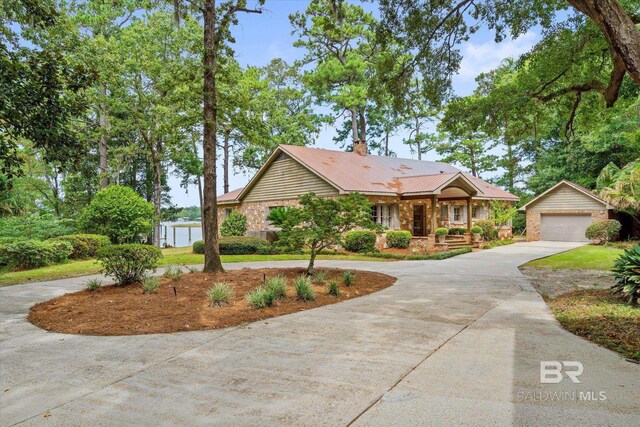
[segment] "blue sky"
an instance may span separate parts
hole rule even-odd
[[[265,66],[273,59],[279,57],[290,63],[304,55],[303,49],[292,47],[295,37],[291,35],[291,27],[288,14],[306,9],[309,1],[299,0],[266,0],[263,14],[238,14],[240,24],[232,29],[236,42],[234,46],[237,60],[243,65]],[[514,40],[508,39],[498,44],[493,41],[493,34],[485,29],[481,29],[460,47],[464,58],[459,72],[453,81],[453,87],[456,94],[461,96],[470,94],[475,88],[475,77],[479,74],[495,68],[505,58],[517,56],[528,51],[540,38],[539,32],[534,29]],[[198,199],[195,187],[186,190],[179,186],[179,180],[172,176],[169,181],[173,203],[179,206],[197,205]],[[315,146],[330,149],[339,149],[332,140],[335,133],[334,127],[326,126],[322,130]],[[402,143],[404,133],[400,133],[391,140],[392,149],[401,157],[412,158],[409,147]],[[230,178],[230,186],[232,190],[244,186],[251,177],[240,174],[234,174]],[[430,152],[422,159],[429,160],[438,160],[436,152]],[[363,2],[363,7],[376,13],[375,5]],[[220,169],[218,192],[222,192],[222,174]]]

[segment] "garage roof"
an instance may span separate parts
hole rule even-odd
[[[599,197],[594,193],[590,190],[583,186],[568,180],[562,180],[555,185],[533,199],[521,207],[519,210],[525,211],[528,206],[538,201],[562,185],[567,185],[584,194],[592,198],[598,202],[603,204],[607,209],[611,209],[613,207],[604,200]]]

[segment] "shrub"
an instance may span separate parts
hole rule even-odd
[[[199,271],[198,267],[194,266],[190,267],[188,267],[188,269],[191,274],[196,273]]]
[[[453,227],[449,229],[449,235],[464,235],[467,231],[467,229],[463,227]]]
[[[192,246],[193,253],[198,254],[204,254],[204,241],[195,241]]]
[[[60,219],[51,214],[46,214],[37,213],[26,216],[14,216],[0,219],[0,236],[17,240],[27,240],[34,239],[45,240],[54,237],[71,234],[77,231],[75,221],[70,219]]]
[[[283,276],[278,276],[276,277],[268,278],[266,281],[265,288],[273,294],[274,300],[278,300],[284,297],[286,292],[287,279]]]
[[[86,287],[89,292],[93,292],[100,288],[101,286],[101,281],[97,279],[92,279],[88,281],[87,280]]]
[[[338,284],[336,280],[332,280],[328,283],[327,287],[327,291],[329,295],[332,295],[336,297],[339,297],[340,293],[340,289]]]
[[[283,226],[287,220],[288,208],[284,207],[277,207],[272,209],[271,209],[266,219],[272,226],[279,227]]]
[[[124,244],[120,245],[109,245],[98,250],[97,257],[98,261],[103,265],[105,274],[113,277],[118,285],[125,285],[136,282],[140,282],[148,270],[155,270],[157,263],[162,257],[161,251],[156,247],[148,245],[136,244]]]
[[[371,252],[375,251],[376,234],[372,231],[364,230],[359,230],[357,231],[352,231],[347,233],[345,237],[344,244],[344,248],[352,252]]]
[[[237,210],[233,210],[222,222],[220,229],[220,234],[224,237],[240,236],[244,236],[246,232],[247,226],[247,217]]]
[[[219,249],[221,255],[234,255],[261,254],[270,254],[278,252],[267,242],[259,238],[242,236],[243,237],[238,236],[234,237],[224,237],[219,240]],[[200,254],[204,253],[204,241],[195,241],[192,246],[194,253]]]
[[[72,235],[65,235],[49,239],[49,241],[63,241],[68,242],[72,245],[73,251],[68,258],[75,259],[85,259],[95,257],[98,250],[102,247],[110,244],[110,239],[106,236],[91,234],[74,234]]]
[[[505,239],[501,240],[494,240],[489,242],[483,246],[483,249],[490,249],[496,247],[512,244],[514,243],[514,239]]]
[[[497,238],[498,234],[497,230],[495,228],[495,222],[491,220],[478,220],[475,225],[482,229],[482,237],[486,240],[493,240]]]
[[[316,270],[313,276],[313,281],[318,284],[323,284],[327,277],[328,273],[326,270]]]
[[[294,285],[297,297],[303,301],[310,301],[316,299],[316,295],[314,290],[312,286],[311,280],[307,275],[301,275],[294,279]]]
[[[386,239],[388,247],[397,248],[406,248],[409,246],[412,236],[410,232],[405,230],[399,230],[397,231],[388,231],[386,234]]]
[[[483,233],[483,229],[480,227],[476,225],[470,229],[471,234],[472,233],[477,234],[481,234]]]
[[[637,244],[632,247],[624,251],[614,263],[613,271],[615,280],[615,283],[612,288],[613,292],[625,296],[631,305],[637,305],[640,297],[640,245]]]
[[[181,268],[177,266],[167,266],[163,274],[163,277],[171,279],[173,281],[179,281],[183,274]]]
[[[438,236],[445,236],[449,234],[449,230],[446,228],[444,228],[440,227],[442,228],[437,228],[435,231],[435,235]]]
[[[147,235],[151,233],[154,221],[154,208],[152,204],[145,201],[132,188],[113,185],[98,192],[81,216],[80,223],[86,231],[108,236],[111,242],[119,244],[126,243],[139,242],[141,235]]]
[[[253,307],[257,309],[261,309],[272,306],[274,301],[276,300],[275,296],[272,291],[263,286],[260,286],[249,293],[246,297],[249,304]]]
[[[468,253],[473,251],[470,247],[465,247],[463,248],[457,249],[444,252],[438,252],[431,254],[403,254],[383,253],[379,253],[367,254],[371,257],[386,259],[407,260],[440,260],[463,254]]]
[[[143,293],[150,294],[155,292],[160,286],[160,282],[159,278],[151,276],[144,276],[142,279],[142,285]]]
[[[344,271],[342,275],[342,281],[344,285],[349,287],[350,286],[354,283],[356,274],[350,271]]]
[[[607,220],[598,220],[594,222],[588,226],[585,232],[585,237],[591,240],[599,240],[601,244],[605,243],[616,238],[621,229],[621,223],[616,220]]]
[[[60,241],[48,241],[44,242],[35,240],[27,240],[25,241],[19,241],[12,244],[5,245],[0,248],[0,258],[3,263],[16,267],[23,268],[35,268],[65,261],[73,250],[71,243]]]
[[[233,291],[230,285],[226,283],[222,282],[220,283],[215,283],[214,286],[206,291],[206,294],[210,302],[210,306],[222,306],[229,303],[229,302],[233,296]]]

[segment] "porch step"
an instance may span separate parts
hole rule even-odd
[[[453,240],[448,240],[447,238],[446,242],[448,246],[449,249],[458,249],[466,247],[473,247],[473,243],[469,243],[464,240],[457,240],[459,239]]]

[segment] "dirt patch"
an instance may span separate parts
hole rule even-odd
[[[526,267],[521,267],[520,270],[523,274],[532,284],[540,294],[547,297],[554,298],[560,295],[579,290],[594,289],[609,289],[614,283],[614,279],[610,272],[598,270],[560,269],[555,270]]]
[[[378,273],[357,270],[354,284],[349,287],[342,285],[341,276],[343,269],[322,269],[328,272],[325,282],[336,279],[341,285],[340,297],[328,296],[325,284],[314,284],[317,300],[305,302],[297,300],[291,280],[305,271],[301,268],[275,269],[252,269],[232,270],[218,274],[192,273],[183,275],[177,282],[163,277],[161,287],[154,294],[144,294],[140,285],[132,285],[123,287],[105,286],[94,292],[84,291],[68,294],[38,304],[32,307],[28,316],[30,322],[46,330],[63,333],[90,335],[131,335],[214,329],[222,328],[305,310],[362,296],[391,286],[397,278]],[[244,296],[262,283],[264,278],[283,275],[289,279],[286,297],[270,307],[260,310],[251,307]],[[235,294],[230,304],[222,307],[210,307],[205,292],[217,282],[225,282],[232,286]]]

